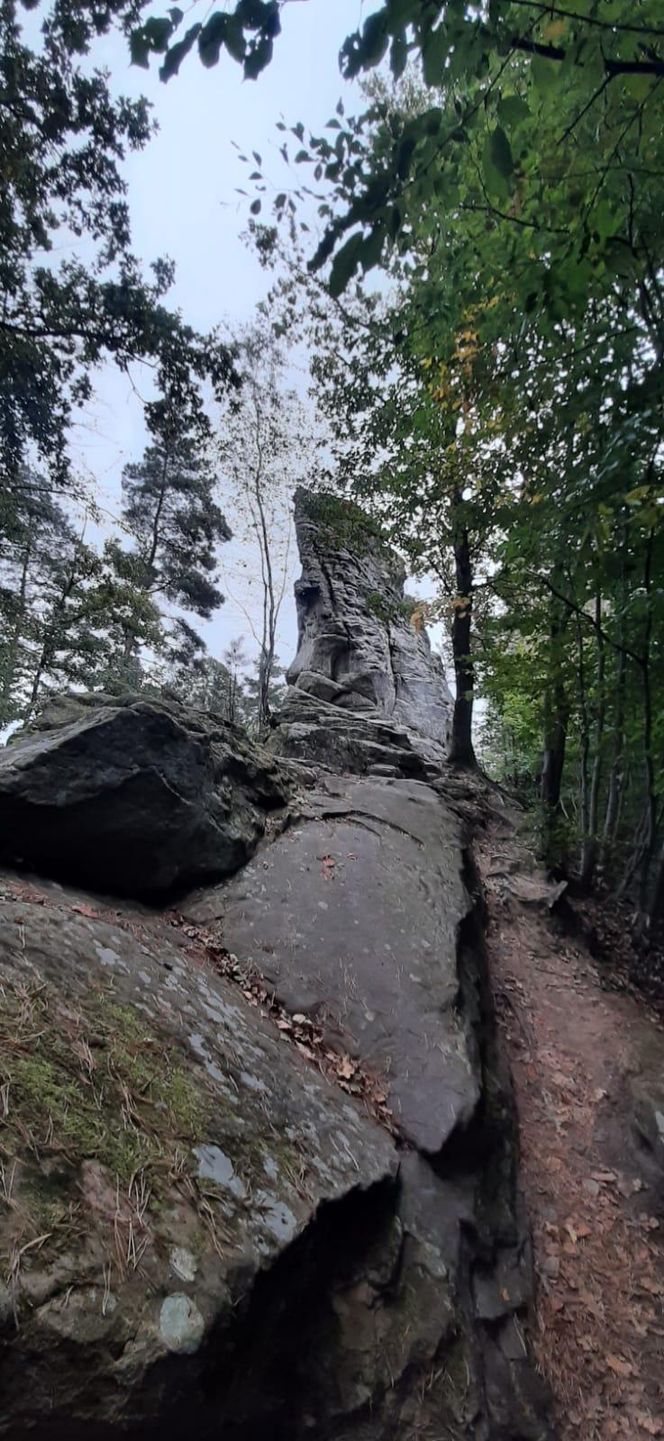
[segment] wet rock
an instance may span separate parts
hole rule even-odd
[[[318,495],[299,489],[295,497],[295,524],[303,575],[295,585],[299,633],[298,652],[288,674],[289,681],[315,697],[351,711],[373,711],[444,745],[449,735],[452,704],[441,661],[432,655],[426,632],[417,617],[415,604],[404,598],[405,571],[398,557],[383,543],[378,530],[358,508],[331,495]]]
[[[248,859],[265,829],[267,814],[286,802],[290,786],[273,758],[231,726],[181,706],[138,696],[110,697],[92,695],[65,699],[45,712],[38,731],[0,753],[0,854],[5,859],[113,893],[139,896],[162,893],[234,871]]]

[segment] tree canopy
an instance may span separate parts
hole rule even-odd
[[[619,886],[635,898],[645,930],[664,908],[664,833],[662,523],[662,360],[664,352],[664,240],[660,221],[664,188],[664,25],[657,0],[383,0],[341,47],[341,74],[364,82],[360,113],[349,114],[342,100],[321,132],[277,122],[283,170],[274,178],[258,152],[250,156],[249,226],[261,259],[275,274],[266,316],[278,336],[306,343],[317,404],[326,418],[325,469],[373,514],[433,591],[428,614],[448,624],[457,690],[452,757],[471,766],[476,753],[532,803],[548,864],[592,884]],[[30,532],[24,600],[40,574],[39,626],[48,632],[50,608],[80,636],[100,636],[74,598],[104,585],[130,650],[154,644],[163,605],[204,617],[218,601],[214,571],[225,522],[213,495],[207,450],[212,422],[203,391],[216,390],[228,426],[219,446],[235,488],[246,469],[260,532],[267,495],[247,461],[269,395],[256,357],[237,407],[227,394],[237,378],[232,345],[195,334],[164,305],[172,267],[158,260],[148,281],[132,256],[121,162],[127,150],[148,143],[151,119],[144,103],[119,100],[90,62],[96,36],[119,26],[139,67],[156,63],[165,82],[196,57],[210,69],[224,56],[255,80],[270,62],[281,35],[283,6],[275,0],[242,0],[203,16],[118,0],[93,12],[61,0],[44,9],[41,46],[26,45],[14,3],[4,7],[2,147],[8,181],[4,211],[5,338],[0,445],[9,486],[2,519],[19,593]],[[128,545],[114,543],[92,564],[81,537],[68,537],[75,565],[58,572],[47,555],[49,527],[64,522],[20,497],[52,481],[67,479],[69,419],[107,355],[125,368],[142,358],[153,364],[157,396],[146,413],[154,445],[124,472]],[[50,251],[58,229],[93,242],[95,261],[58,264]],[[173,666],[204,664],[186,613],[171,632]],[[16,677],[23,621],[7,608],[7,656]],[[179,416],[168,487],[162,491],[166,416]],[[267,675],[275,652],[268,583],[263,646]],[[200,673],[201,694],[227,684],[209,669]],[[483,739],[472,719],[477,692],[486,710]],[[276,397],[279,453],[289,448]]]

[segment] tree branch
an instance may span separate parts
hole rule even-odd
[[[549,578],[538,575],[537,580],[545,585],[550,592],[565,605],[569,612],[586,621],[602,640],[616,651],[635,661],[641,667],[644,663],[644,657],[636,652],[612,639],[596,619],[570,597],[559,591]]]
[[[619,75],[651,75],[655,77],[664,77],[664,60],[653,54],[652,58],[641,60],[623,60],[604,58],[604,67],[607,77],[612,78]],[[533,40],[527,37],[515,35],[509,42],[511,49],[521,51],[557,62],[563,62],[567,57],[568,51],[563,47]],[[574,62],[582,66],[582,61]]]
[[[543,3],[539,0],[509,0],[513,5],[536,10],[547,16],[557,16],[570,19],[589,26],[608,30],[614,33],[622,33],[641,34],[645,36],[664,36],[664,28],[655,26],[643,26],[620,22],[603,20],[595,17],[568,10],[553,4]]]

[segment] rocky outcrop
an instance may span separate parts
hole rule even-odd
[[[172,703],[133,695],[116,697],[93,695],[66,698],[46,708],[34,732],[0,753],[0,852],[1,858],[114,893],[138,896],[155,895],[233,872],[249,858],[264,832],[268,813],[285,804],[290,788],[278,765],[264,750],[223,721]]]
[[[531,1286],[529,1241],[520,1202],[510,1086],[499,1055],[483,947],[482,904],[460,815],[459,779],[441,764],[440,730],[428,739],[381,694],[377,632],[362,652],[359,601],[343,680],[312,668],[297,673],[271,741],[278,760],[216,720],[141,698],[68,700],[5,759],[9,781],[0,785],[0,816],[21,826],[2,845],[25,869],[0,877],[0,1249],[6,1261],[0,1295],[0,1435],[15,1441],[189,1441],[414,1441],[422,1435],[460,1441],[549,1441],[546,1404],[522,1339]],[[122,894],[149,895],[153,906],[113,901],[25,875],[26,864]],[[173,910],[156,909],[156,896],[203,879]]]
[[[365,1228],[390,1212],[399,1161],[393,1139],[282,1037],[245,982],[219,976],[205,944],[151,914],[113,909],[86,896],[39,883],[23,886],[0,882],[0,1085],[3,1098],[0,1228],[0,1436],[33,1438],[153,1435],[179,1437],[286,1435],[284,1419],[298,1413],[302,1339],[311,1324],[333,1324],[332,1299],[321,1279],[336,1250],[351,1266]]]
[[[295,526],[303,574],[295,586],[299,635],[297,655],[287,675],[290,682],[309,694],[349,711],[379,715],[444,746],[448,739],[452,704],[441,661],[432,654],[426,631],[418,621],[415,604],[404,597],[405,569],[395,553],[386,547],[378,530],[364,513],[349,502],[299,489],[295,497]]]
[[[440,759],[438,746],[430,746],[419,737],[380,718],[377,714],[367,715],[347,711],[292,686],[286,693],[270,743],[270,748],[280,756],[308,765],[312,762],[322,769],[336,771],[348,770],[356,774],[425,779],[440,772]]]

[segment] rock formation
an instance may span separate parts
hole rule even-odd
[[[117,894],[154,895],[230,873],[246,862],[264,832],[267,814],[286,802],[289,788],[285,775],[261,747],[249,744],[234,726],[172,704],[132,695],[114,697],[93,694],[73,697],[46,706],[34,734],[0,753],[0,853],[5,860],[16,861]]]
[[[289,681],[305,692],[350,711],[375,713],[444,745],[449,735],[452,702],[441,661],[432,654],[426,631],[418,624],[415,603],[404,598],[405,569],[396,555],[387,548],[369,518],[355,506],[327,494],[316,494],[299,489],[295,496],[295,526],[303,572],[295,587],[299,635],[298,652],[288,674]]]
[[[40,870],[42,879],[9,870],[0,879],[0,1098],[2,1102],[0,1249],[5,1260],[0,1299],[0,1436],[20,1441],[63,1441],[70,1438],[255,1441],[410,1441],[423,1436],[480,1441],[546,1441],[546,1405],[522,1340],[531,1282],[528,1239],[520,1206],[510,1090],[497,1049],[482,941],[482,907],[453,787],[422,736],[379,686],[379,627],[361,647],[364,592],[353,600],[347,548],[334,567],[346,575],[344,616],[354,615],[353,642],[325,700],[299,670],[273,741],[277,761],[215,720],[144,700],[68,702],[47,728],[12,747],[2,815],[21,824],[3,852]],[[161,896],[165,910],[107,898],[112,893]],[[309,676],[324,676],[323,640],[310,654]],[[98,767],[98,835],[89,779]],[[434,719],[445,708],[432,683],[428,692]],[[95,882],[107,899],[71,887]],[[206,883],[181,896],[199,871]]]

